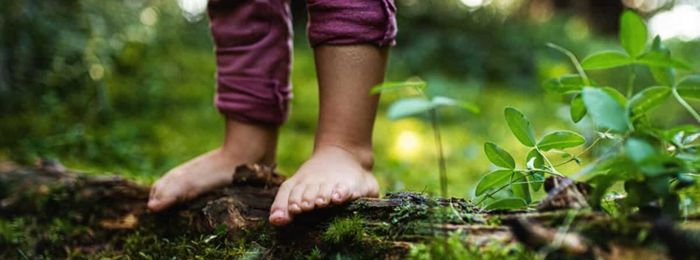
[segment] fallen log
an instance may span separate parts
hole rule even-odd
[[[627,234],[615,233],[603,238],[585,236],[602,232],[618,232],[610,228],[611,219],[605,214],[577,209],[572,226],[560,235],[555,227],[571,216],[572,212],[565,210],[541,212],[532,211],[515,213],[483,212],[463,199],[453,198],[448,199],[434,198],[418,193],[405,192],[391,193],[380,199],[364,198],[344,205],[319,210],[296,217],[294,223],[284,228],[273,228],[267,222],[268,212],[277,190],[284,178],[271,167],[256,165],[244,165],[237,167],[231,184],[160,213],[151,213],[145,208],[150,188],[116,176],[96,176],[67,170],[58,163],[46,161],[35,167],[0,166],[0,258],[29,257],[64,257],[73,255],[132,256],[163,258],[179,254],[184,258],[226,252],[222,255],[208,255],[217,258],[237,258],[248,255],[268,259],[343,256],[359,258],[401,258],[421,253],[449,257],[453,252],[473,253],[476,258],[485,251],[491,250],[503,256],[520,257],[538,255],[537,251],[524,250],[528,245],[534,250],[547,247],[549,252],[584,257],[615,258],[610,255],[625,255],[630,250],[641,250],[643,245],[617,244],[617,237],[629,238],[630,234],[653,226],[649,223],[627,225]],[[21,228],[33,227],[35,238],[17,242],[4,235],[3,226],[11,227],[19,221]],[[60,234],[67,237],[58,240],[52,233],[57,221],[74,229]],[[445,249],[456,245],[448,241],[456,241],[461,248]],[[225,247],[239,248],[233,253]],[[435,241],[444,241],[444,247]]]

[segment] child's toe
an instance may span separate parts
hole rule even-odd
[[[291,222],[291,218],[288,212],[289,194],[290,195],[292,184],[285,183],[280,186],[275,199],[271,207],[271,211],[269,219],[270,223],[274,225],[280,226],[285,225]]]
[[[162,197],[157,195],[159,194],[157,194],[153,196],[155,197],[150,198],[147,204],[148,209],[153,212],[158,212],[168,207],[173,204],[174,204],[176,199],[173,197]]]
[[[315,205],[315,199],[317,198],[320,187],[320,185],[305,185],[305,190],[302,197],[301,207],[303,211],[309,211],[313,209]]]
[[[297,185],[291,190],[288,201],[288,205],[289,213],[292,214],[298,214],[302,212],[302,207],[301,209],[302,201],[302,197],[305,190],[306,185],[302,184],[298,185]]]
[[[350,193],[349,190],[346,185],[342,184],[337,184],[334,189],[333,192],[332,199],[333,203],[337,204],[341,204],[348,200],[350,197],[349,198]]]
[[[332,196],[333,189],[331,185],[327,184],[322,184],[319,189],[315,202],[316,206],[322,208],[328,206],[331,200]]]

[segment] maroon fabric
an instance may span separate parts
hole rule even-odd
[[[215,104],[219,111],[228,117],[242,121],[269,124],[282,124],[288,117],[291,88],[289,77],[291,68],[292,32],[291,17],[288,0],[210,0],[208,6],[211,29],[215,45],[217,65],[217,89],[215,99]],[[393,45],[396,36],[395,7],[392,0],[308,0],[309,21],[308,26],[309,41],[313,47],[324,44],[340,45],[361,44],[373,44],[379,46]]]
[[[307,7],[309,15],[309,22],[307,28],[310,43],[313,47],[323,44],[341,45],[358,44],[374,44],[380,46],[394,45],[397,31],[395,16],[396,9],[393,0],[307,0]]]

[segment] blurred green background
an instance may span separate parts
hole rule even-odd
[[[0,11],[0,159],[30,164],[39,157],[59,159],[67,167],[93,173],[116,173],[149,184],[169,169],[220,144],[223,132],[223,119],[213,106],[215,65],[205,8],[206,0],[121,0],[113,1],[79,0],[44,1],[28,0],[4,0]],[[582,57],[594,51],[615,46],[618,17],[624,8],[635,8],[648,20],[653,34],[661,34],[676,56],[699,68],[700,46],[700,4],[692,0],[570,0],[397,0],[399,29],[398,44],[392,51],[387,81],[400,81],[416,75],[429,83],[429,92],[475,102],[483,111],[476,115],[464,111],[446,110],[441,113],[451,196],[468,197],[476,180],[491,167],[482,152],[483,141],[494,141],[524,160],[526,151],[508,131],[502,113],[506,106],[517,107],[531,118],[539,135],[558,128],[576,129],[590,136],[595,135],[587,121],[574,125],[568,118],[568,108],[560,102],[562,97],[546,95],[540,87],[542,80],[574,71],[566,57],[544,46],[548,41],[569,48]],[[407,190],[433,192],[439,191],[435,148],[429,124],[422,117],[390,122],[385,116],[386,107],[393,101],[410,93],[391,92],[384,95],[375,130],[375,171],[385,192]],[[313,58],[304,33],[306,18],[304,0],[292,2],[295,31],[295,48],[292,80],[295,87],[292,114],[289,122],[282,128],[278,156],[279,170],[290,175],[311,153],[318,103]],[[663,117],[659,124],[685,120],[679,109],[670,104],[663,112],[680,116]],[[598,82],[621,82],[613,71],[592,73]],[[649,75],[638,77],[638,85],[652,84]]]

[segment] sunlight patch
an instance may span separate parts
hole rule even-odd
[[[488,1],[486,0],[461,0],[462,4],[470,8],[478,8],[487,4]]]
[[[398,158],[403,159],[408,159],[415,158],[421,150],[422,145],[422,141],[420,135],[413,131],[405,130],[400,132],[396,140],[394,148],[394,152]]]
[[[652,32],[661,36],[663,39],[678,38],[684,41],[688,41],[700,38],[700,11],[696,6],[682,4],[684,5],[679,5],[668,11],[661,12],[651,18],[649,22],[649,26]]]
[[[191,22],[195,22],[199,20],[203,15],[206,10],[208,0],[177,0],[178,4],[182,11],[184,16],[187,20]]]

